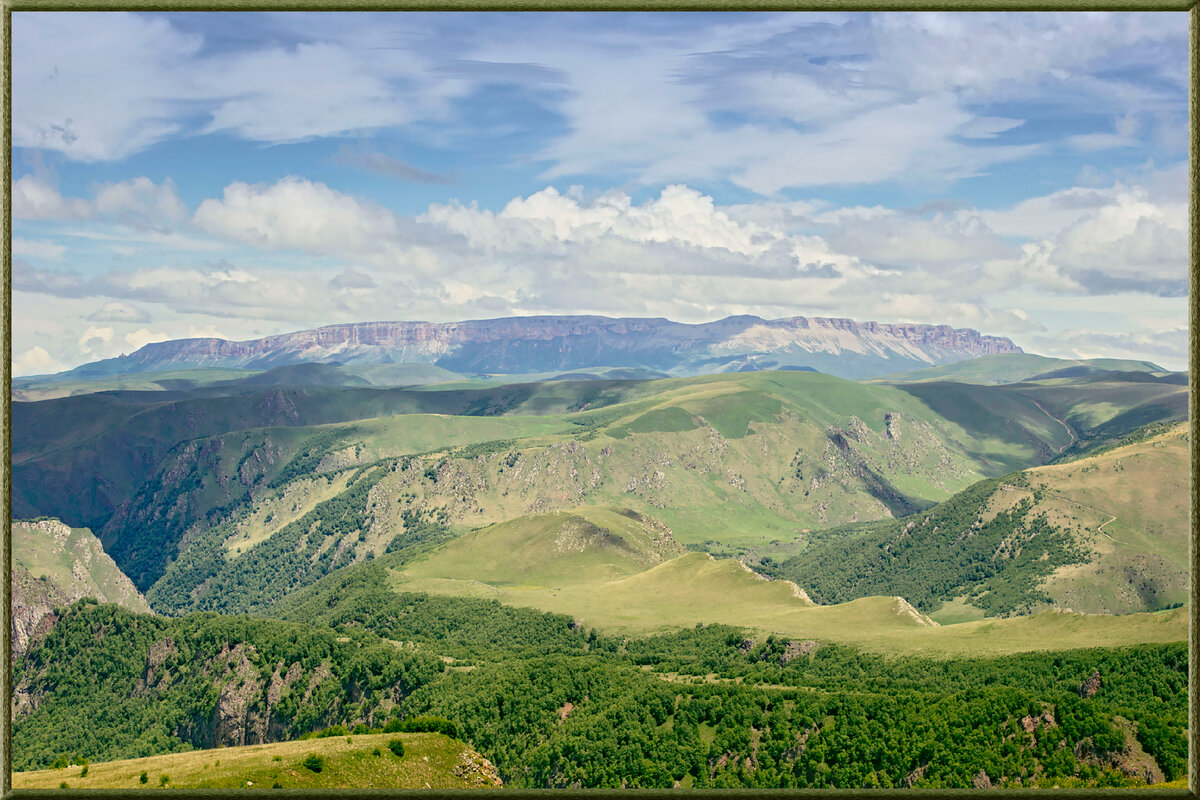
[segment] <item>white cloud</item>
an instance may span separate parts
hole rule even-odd
[[[189,112],[187,107],[189,76],[202,43],[201,37],[182,34],[165,19],[120,13],[19,13],[13,17],[13,145],[57,150],[73,160],[92,161],[118,159],[141,150],[181,129],[179,118]]]
[[[117,221],[139,230],[167,228],[185,219],[187,215],[186,207],[178,195],[175,184],[169,178],[161,184],[156,184],[145,176],[121,182],[104,184],[96,188],[93,206],[99,214],[112,217]]]
[[[58,219],[62,220],[85,219],[91,215],[92,209],[87,201],[75,198],[64,198],[57,189],[33,176],[26,176],[14,181],[12,188],[12,211],[14,219]]]
[[[336,34],[333,24],[311,32],[312,39],[286,48],[274,41],[266,47],[206,50],[203,35],[183,32],[167,18],[108,12],[96,13],[17,14],[13,22],[14,101],[13,132],[15,146],[53,149],[76,161],[118,160],[175,135],[228,131],[253,141],[282,142],[372,129],[445,114],[446,101],[466,90],[462,80],[429,70],[429,62],[372,29]],[[342,41],[321,41],[333,35]]]
[[[18,356],[14,357],[11,367],[13,376],[17,377],[55,373],[67,369],[67,365],[51,356],[45,348],[39,345],[35,345]]]
[[[57,243],[41,240],[29,240],[13,237],[12,242],[12,253],[16,255],[53,260],[60,260],[66,251],[66,247]]]
[[[124,335],[123,339],[127,343],[135,350],[140,348],[147,344],[154,342],[166,341],[172,338],[170,335],[164,332],[152,332],[147,328],[143,327],[135,331],[130,332]]]
[[[105,345],[112,341],[114,330],[111,326],[102,328],[93,326],[85,330],[78,340],[78,345],[81,350],[86,353],[92,352],[96,345]]]
[[[194,225],[209,234],[267,249],[292,249],[318,253],[339,253],[371,251],[400,238],[401,226],[398,217],[388,209],[361,201],[318,182],[290,177],[271,185],[234,183],[226,187],[221,200],[207,199],[200,204],[194,215]]]

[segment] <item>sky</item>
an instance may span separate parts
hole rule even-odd
[[[239,340],[338,323],[381,320],[451,321],[537,314],[593,314],[705,322],[740,313],[772,319],[798,315],[953,325],[1008,337],[1028,352],[1069,358],[1126,357],[1183,370],[1187,362],[1187,13],[969,13],[13,13],[13,367],[15,376],[55,372],[167,339],[208,336]]]

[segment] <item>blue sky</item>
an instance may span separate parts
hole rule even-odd
[[[341,322],[387,319],[449,320],[543,313],[661,316],[692,323],[744,312],[774,318],[799,314],[949,324],[1007,336],[1029,351],[1066,357],[1133,356],[1181,369],[1187,361],[1187,17],[1185,13],[389,14],[161,14],[13,13],[14,374],[56,371],[164,339],[209,335],[241,339]]]

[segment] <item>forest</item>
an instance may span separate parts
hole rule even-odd
[[[718,624],[642,638],[608,636],[565,617],[486,601],[388,592],[384,570],[370,564],[323,578],[269,612],[283,619],[198,613],[178,618],[152,617],[82,600],[66,610],[51,635],[13,668],[19,711],[14,725],[15,769],[43,768],[64,757],[103,760],[211,746],[217,699],[249,685],[243,739],[257,718],[273,720],[276,739],[345,731],[429,729],[449,730],[492,760],[508,785],[520,787],[812,787],[1128,786],[1144,784],[1146,765],[1157,764],[1164,780],[1184,775],[1187,749],[1187,648],[1186,643],[1025,654],[986,659],[889,658],[830,643],[791,641]],[[272,702],[271,689],[293,668],[298,674]]]

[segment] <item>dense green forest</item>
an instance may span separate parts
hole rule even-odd
[[[416,687],[428,682],[445,667],[435,656],[397,648],[372,635],[338,634],[331,629],[265,619],[200,613],[174,619],[133,613],[114,605],[98,605],[86,598],[66,609],[46,639],[13,665],[13,680],[16,711],[12,738],[14,770],[46,767],[62,755],[101,760],[136,757],[232,743],[256,738],[291,739],[306,731],[352,718],[368,719],[389,710]],[[218,708],[233,709],[232,718]]]
[[[14,729],[15,769],[41,768],[64,756],[102,760],[213,745],[215,709],[245,685],[245,714],[231,721],[235,737],[251,742],[257,712],[269,739],[294,738],[339,724],[334,733],[433,718],[492,760],[509,786],[775,787],[1135,785],[1154,761],[1166,780],[1184,775],[1186,760],[1187,674],[1186,643],[1018,655],[991,659],[929,660],[868,655],[846,646],[770,638],[727,626],[703,626],[653,638],[616,638],[581,628],[568,618],[484,601],[388,593],[382,568],[366,565],[320,580],[272,612],[308,623],[201,613],[167,620],[82,601],[68,610],[48,638],[14,668],[18,708]],[[272,692],[293,663],[298,673],[283,691]]]

